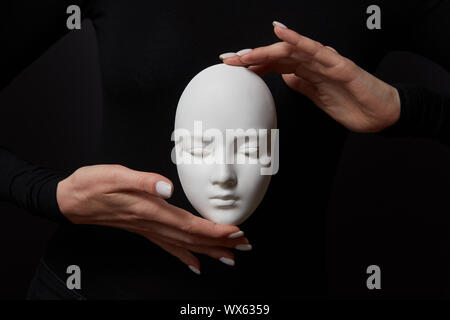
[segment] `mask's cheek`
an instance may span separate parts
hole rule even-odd
[[[266,175],[261,175],[261,170],[262,166],[258,164],[248,164],[244,165],[238,165],[236,168],[237,175],[238,177],[237,194],[240,198],[242,202],[242,204],[247,212],[253,212],[259,204],[264,196],[269,184],[271,177]]]
[[[188,199],[195,208],[201,213],[206,210],[208,196],[207,192],[209,181],[210,168],[207,166],[199,164],[178,164],[177,169],[182,187]]]

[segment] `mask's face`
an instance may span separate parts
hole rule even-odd
[[[269,90],[261,78],[246,68],[229,66],[222,64],[207,68],[197,75],[187,86],[180,99],[177,110],[175,125],[175,133],[181,133],[176,140],[176,156],[178,173],[183,189],[192,205],[202,216],[217,223],[232,224],[240,224],[251,215],[261,201],[270,181],[270,175],[261,175],[261,169],[270,165],[270,129],[276,128],[276,117],[273,99]]]

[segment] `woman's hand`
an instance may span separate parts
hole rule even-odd
[[[320,108],[337,121],[349,129],[356,132],[377,132],[397,122],[400,115],[400,101],[397,90],[359,67],[350,60],[342,56],[332,48],[298,34],[278,22],[274,22],[274,32],[281,41],[268,46],[251,49],[240,50],[237,54],[231,53],[224,54],[219,57],[228,65],[245,66],[262,76],[270,72],[279,73],[289,87],[307,96]]]
[[[230,265],[234,265],[234,254],[227,248],[235,248],[241,250],[250,250],[251,246],[237,226],[225,225],[220,225],[194,215],[168,203],[163,199],[171,197],[173,187],[171,181],[159,174],[135,171],[119,165],[96,165],[80,168],[67,178],[59,182],[57,190],[57,199],[61,212],[72,222],[76,224],[94,224],[115,227],[139,234],[151,241],[178,258],[195,272],[200,273],[200,262],[190,251],[208,255]]]

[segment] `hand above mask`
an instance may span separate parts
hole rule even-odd
[[[281,41],[270,45],[253,49],[245,49],[235,53],[231,52],[219,56],[225,64],[239,66],[246,66],[259,75],[263,76],[268,73],[280,73],[284,81],[289,87],[306,96],[331,117],[352,131],[369,133],[381,131],[397,122],[400,116],[400,100],[397,89],[379,79],[362,69],[350,60],[342,56],[334,49],[299,34],[278,22],[274,22],[274,32]]]

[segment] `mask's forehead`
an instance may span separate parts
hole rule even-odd
[[[217,65],[206,69],[197,75],[188,85],[182,95],[178,104],[175,127],[193,130],[195,121],[201,121],[204,130],[212,128],[223,130],[227,129],[272,128],[276,127],[275,107],[271,93],[261,78],[245,68],[222,65]]]

